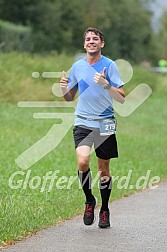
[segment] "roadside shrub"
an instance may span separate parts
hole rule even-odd
[[[16,25],[10,22],[0,20],[0,50],[4,52],[15,51],[19,51],[23,52],[24,51],[28,51],[28,52],[32,51],[33,45],[32,39],[32,35],[31,28],[26,26],[18,25]]]

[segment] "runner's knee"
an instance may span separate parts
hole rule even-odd
[[[88,170],[89,166],[89,159],[88,158],[80,157],[78,161],[78,170],[80,171],[84,171],[84,172]]]

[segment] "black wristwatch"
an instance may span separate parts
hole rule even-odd
[[[111,87],[110,83],[109,85],[108,83],[105,87],[104,85],[104,89],[110,89]]]

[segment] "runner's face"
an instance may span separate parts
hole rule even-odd
[[[84,43],[84,47],[87,52],[87,53],[92,54],[96,53],[100,51],[102,50],[100,49],[104,47],[104,41],[101,41],[100,37],[93,32],[88,32],[85,37]]]

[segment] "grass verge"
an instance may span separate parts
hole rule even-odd
[[[41,62],[42,58],[33,59],[25,57],[23,69],[21,67],[23,56],[17,55],[19,60],[13,63],[17,65],[20,70],[16,71],[17,67],[10,68],[11,62],[8,62],[12,75],[15,72],[13,83],[10,83],[11,77],[5,80],[5,69],[3,72],[4,88],[1,84],[1,90],[6,89],[8,93],[1,94],[1,111],[0,134],[1,147],[0,151],[1,159],[0,171],[1,171],[0,181],[1,187],[0,192],[1,196],[0,205],[0,240],[3,245],[7,242],[21,239],[30,233],[48,227],[53,224],[83,212],[84,204],[84,196],[79,186],[77,176],[77,166],[76,162],[71,128],[58,147],[51,152],[27,170],[22,170],[16,165],[15,160],[21,153],[32,145],[47,133],[54,123],[54,119],[44,120],[36,120],[31,117],[34,112],[46,112],[44,108],[21,108],[17,107],[17,101],[22,100],[30,100],[32,94],[32,100],[54,100],[50,93],[46,93],[46,90],[51,84],[45,80],[29,80],[30,84],[26,87],[33,86],[29,93],[21,88],[28,73],[24,66],[32,65],[28,72],[34,71],[35,63],[39,61],[39,66],[41,63],[41,72],[51,69],[47,66],[47,70]],[[117,199],[130,194],[144,187],[144,178],[139,182],[139,178],[147,175],[147,179],[146,187],[153,177],[158,176],[161,180],[167,177],[166,162],[166,157],[167,153],[166,146],[167,139],[165,115],[166,115],[166,93],[165,89],[166,77],[154,74],[138,67],[135,68],[134,77],[128,85],[127,90],[142,82],[148,83],[153,90],[151,97],[146,100],[131,116],[123,118],[117,115],[118,125],[117,136],[119,148],[119,158],[111,161],[111,173],[116,179],[113,185],[113,190],[111,200]],[[90,165],[92,172],[92,176],[95,180],[97,173],[96,157],[92,152]],[[57,176],[52,185],[49,179],[44,187],[44,178],[49,171],[52,175],[55,171]],[[100,202],[100,196],[98,186],[98,182],[96,182],[92,190]],[[63,64],[64,56],[58,60],[60,71]],[[131,173],[129,182],[126,187],[126,179],[122,176],[128,176],[129,172]],[[41,93],[35,93],[32,89],[36,90],[36,82],[39,90],[42,89]],[[53,64],[55,56],[51,56],[47,60]],[[54,108],[49,108],[47,112],[54,111]],[[17,76],[23,70],[23,75]],[[10,179],[13,174],[15,174],[12,181]],[[72,59],[68,59],[68,63],[69,65]],[[52,65],[52,70],[57,67]],[[30,64],[31,60],[35,62]]]

